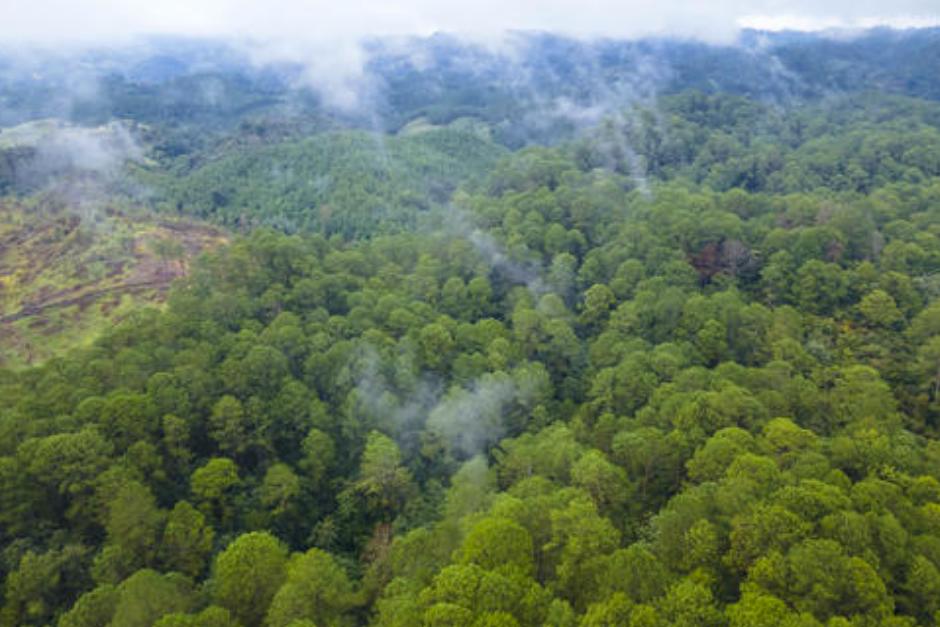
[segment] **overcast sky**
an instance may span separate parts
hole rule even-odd
[[[426,35],[440,30],[484,39],[508,30],[542,30],[577,36],[611,36],[674,35],[716,41],[730,41],[740,27],[816,29],[834,27],[861,27],[883,24],[905,27],[940,24],[940,0],[703,0],[461,0],[457,2],[439,0],[0,0],[0,43],[107,42],[138,34],[165,34],[227,36],[292,40],[351,40],[367,35]]]

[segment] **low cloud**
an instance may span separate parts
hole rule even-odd
[[[550,287],[543,278],[544,270],[539,263],[532,260],[525,262],[512,259],[502,245],[490,234],[476,226],[468,213],[456,206],[451,205],[448,210],[446,222],[444,226],[445,233],[462,238],[471,243],[478,254],[490,268],[512,284],[525,285],[536,298],[550,291]]]
[[[86,127],[76,126],[56,120],[40,120],[0,131],[0,148],[11,150],[20,149],[28,151],[20,175],[26,179],[41,179],[64,173],[92,173],[109,177],[117,174],[127,161],[140,161],[143,157],[143,149],[123,124],[116,122],[99,127]]]
[[[429,372],[415,373],[415,365],[408,357],[384,358],[371,345],[362,345],[350,364],[355,380],[354,392],[355,410],[370,424],[395,437],[407,456],[415,455],[421,446],[420,435],[423,430],[440,439],[457,458],[466,459],[478,454],[507,435],[509,421],[521,411],[524,415],[544,396],[548,382],[543,370],[521,367],[509,372],[487,372],[463,385],[453,385],[445,390],[440,377]],[[395,374],[401,375],[402,371],[408,372],[403,381],[395,381]]]
[[[714,43],[733,43],[742,27],[777,29],[796,26],[802,29],[853,28],[876,25],[917,26],[940,24],[940,11],[935,0],[899,0],[888,6],[873,0],[840,0],[823,3],[807,0],[735,0],[719,3],[704,3],[697,0],[666,0],[654,4],[639,0],[482,0],[452,4],[435,0],[362,0],[351,2],[316,0],[199,0],[167,0],[157,3],[134,0],[116,3],[105,0],[34,0],[7,12],[0,24],[0,48],[31,44],[61,49],[65,46],[119,45],[141,35],[173,35],[224,38],[241,41],[257,64],[289,62],[303,65],[302,80],[317,90],[328,106],[347,111],[369,107],[375,86],[365,69],[367,58],[361,45],[369,38],[403,38],[447,32],[482,45],[489,51],[511,56],[514,32],[547,32],[583,39],[604,38],[679,37]]]
[[[475,381],[467,388],[453,388],[429,414],[427,425],[430,431],[442,437],[454,451],[463,457],[469,457],[485,450],[505,435],[504,417],[520,392],[509,376],[488,374]]]
[[[667,35],[728,42],[742,25],[775,26],[774,20],[788,19],[804,28],[882,24],[921,25],[940,22],[940,10],[934,0],[898,0],[887,6],[879,0],[830,0],[824,3],[808,0],[735,0],[719,3],[703,3],[697,0],[666,0],[654,4],[643,0],[499,0],[481,0],[471,3],[441,2],[437,0],[362,0],[351,2],[316,0],[202,0],[196,3],[185,0],[164,0],[159,3],[132,0],[116,3],[105,0],[39,0],[19,4],[16,11],[8,11],[0,28],[0,39],[60,42],[64,40],[101,42],[141,34],[164,34],[254,37],[279,40],[316,41],[360,39],[367,36],[426,35],[436,32],[461,33],[479,38],[498,37],[502,32],[516,30],[545,31],[581,37],[627,37]]]
[[[123,123],[115,122],[99,127],[84,127],[71,125],[58,120],[39,120],[0,131],[0,189],[19,192],[48,192],[57,205],[77,213],[92,223],[101,205],[118,194],[142,197],[148,193],[147,189],[121,177],[126,162],[143,160],[143,149],[131,132]]]

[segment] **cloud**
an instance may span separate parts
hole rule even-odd
[[[515,384],[509,376],[488,374],[475,381],[469,388],[453,388],[430,413],[427,424],[428,429],[444,438],[449,444],[452,450],[464,457],[470,457],[481,452],[505,435],[504,417],[512,404],[520,393]]]
[[[471,243],[476,251],[488,266],[513,284],[525,285],[535,297],[539,297],[551,290],[543,278],[543,269],[536,261],[522,262],[511,258],[506,250],[493,236],[476,226],[469,214],[459,207],[451,205],[446,215],[445,232],[461,238]]]
[[[479,0],[475,2],[447,2],[439,0],[351,0],[343,2],[316,0],[164,0],[156,3],[144,0],[34,0],[4,12],[4,20],[0,24],[0,42],[29,41],[51,43],[74,41],[100,43],[143,34],[164,34],[243,37],[301,42],[333,42],[355,40],[366,36],[425,35],[440,31],[458,33],[479,38],[496,37],[509,30],[542,30],[579,37],[669,35],[728,42],[742,25],[776,26],[794,22],[803,28],[842,26],[849,27],[885,23],[925,25],[940,23],[940,11],[935,0],[897,0],[887,5],[879,0],[840,0],[824,2],[809,0],[730,0],[716,4],[693,0]]]
[[[395,437],[407,457],[417,454],[421,445],[420,434],[425,431],[440,439],[456,457],[466,459],[482,452],[507,434],[509,423],[517,422],[546,398],[550,385],[547,371],[541,366],[522,365],[509,372],[488,372],[462,385],[455,384],[445,389],[438,375],[426,372],[418,372],[407,353],[400,354],[397,358],[383,357],[372,345],[362,344],[349,365],[354,378],[354,410],[359,420]],[[403,380],[395,381],[396,376]]]
[[[363,113],[363,104],[372,105],[379,87],[367,71],[362,42],[370,38],[404,38],[446,32],[467,39],[511,60],[514,32],[546,32],[583,39],[596,38],[679,37],[714,43],[733,43],[743,26],[778,30],[793,27],[809,30],[840,27],[854,29],[871,25],[919,26],[940,24],[940,8],[935,0],[898,0],[888,5],[879,0],[732,0],[716,3],[688,0],[482,0],[467,2],[435,0],[263,0],[123,0],[36,0],[18,3],[0,19],[0,49],[20,50],[29,45],[50,47],[61,51],[70,46],[109,46],[127,43],[142,35],[173,35],[199,37],[220,37],[239,42],[258,66],[282,62],[297,63],[304,69],[300,79],[320,93],[327,105],[342,111]],[[10,5],[17,0],[0,0]]]
[[[10,149],[27,148],[29,156],[24,158],[21,170],[17,174],[20,183],[27,185],[42,183],[53,177],[70,173],[99,175],[107,178],[114,177],[127,161],[140,161],[143,157],[143,150],[126,126],[118,121],[99,127],[81,127],[55,120],[40,120],[0,131],[0,148]]]
[[[874,14],[862,16],[818,15],[802,15],[789,13],[766,15],[745,15],[737,19],[737,25],[742,28],[769,31],[850,31],[863,30],[883,26],[899,29],[934,27],[940,24],[940,10],[933,15],[927,14],[902,14],[896,15]]]
[[[303,69],[298,79],[301,84],[315,88],[327,106],[340,111],[355,111],[370,97],[376,88],[373,78],[366,73],[367,54],[358,40],[337,38],[303,40],[289,38],[277,39],[273,38],[241,42],[241,47],[253,63],[260,66],[285,62],[300,64]]]

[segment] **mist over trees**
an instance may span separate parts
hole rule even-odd
[[[62,190],[61,182],[95,184],[96,202],[131,204],[151,219],[184,216],[229,228],[231,238],[190,261],[160,307],[136,307],[91,344],[53,356],[38,367],[0,369],[0,625],[205,627],[409,626],[792,625],[936,625],[940,617],[940,106],[938,30],[875,31],[844,41],[786,33],[732,47],[664,41],[586,43],[532,35],[515,65],[502,67],[497,55],[443,36],[411,42],[407,53],[375,41],[370,68],[385,81],[369,108],[330,112],[313,92],[283,86],[292,68],[246,68],[224,48],[196,48],[113,65],[96,96],[56,110],[56,84],[4,73],[0,93],[23,106],[7,109],[0,151],[0,190],[25,207]],[[36,189],[1,168],[37,157],[2,141],[32,117],[60,116],[83,128],[123,120],[134,156],[102,169],[63,167]],[[181,244],[166,236],[155,251],[164,266],[181,262]],[[208,57],[231,60],[211,67],[184,61]],[[414,50],[434,53],[420,68]]]

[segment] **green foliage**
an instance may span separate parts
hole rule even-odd
[[[208,515],[221,522],[227,522],[229,517],[228,496],[239,480],[237,467],[232,460],[225,458],[213,458],[204,465],[193,472],[190,482],[192,494]]]
[[[231,225],[271,225],[288,231],[307,230],[350,237],[368,236],[378,232],[398,231],[416,226],[420,213],[444,202],[459,182],[486,172],[505,153],[504,149],[472,132],[451,128],[438,128],[412,134],[389,137],[354,131],[331,132],[304,139],[259,146],[246,145],[232,154],[225,154],[179,176],[156,171],[143,173],[144,180],[160,189],[159,204],[173,211],[181,209]]]
[[[185,614],[179,613],[167,614],[155,623],[155,627],[239,627],[240,624],[236,621],[226,609],[215,606],[209,606],[197,614]]]
[[[275,537],[263,532],[254,532],[240,535],[216,557],[213,569],[211,583],[212,598],[219,606],[229,610],[235,619],[246,625],[261,624],[270,603],[284,581],[287,562],[287,550]]]
[[[46,624],[54,614],[57,599],[64,598],[74,599],[83,582],[75,579],[82,577],[80,566],[84,551],[82,546],[70,545],[57,550],[53,549],[40,554],[27,550],[6,577],[3,606],[0,610],[0,623],[7,626]],[[88,613],[94,615],[99,612],[89,607]],[[108,601],[102,600],[102,604],[107,605]],[[93,606],[99,603],[88,604]]]
[[[198,577],[206,568],[206,560],[213,546],[214,530],[206,523],[204,515],[186,501],[179,501],[168,514],[160,548],[161,563],[169,570],[181,572],[191,577]]]
[[[364,496],[369,507],[387,519],[399,511],[408,495],[411,488],[411,477],[407,469],[401,466],[401,454],[394,441],[374,430],[368,436],[360,465],[359,479],[355,484],[355,489]]]
[[[185,577],[172,573],[162,575],[152,570],[140,570],[123,582],[117,588],[117,599],[112,624],[128,625],[128,627],[143,627],[152,625],[164,615],[188,610],[193,603],[193,595],[189,581]]]
[[[356,605],[358,600],[347,575],[328,553],[314,548],[303,554],[295,554],[287,566],[287,578],[273,598],[264,623],[272,627],[289,627],[297,621],[308,620],[324,626],[337,626],[349,623],[344,617]]]
[[[459,561],[463,563],[475,564],[488,570],[508,569],[531,575],[534,567],[532,540],[525,528],[511,520],[495,518],[486,518],[475,525],[467,534],[460,551]]]
[[[246,228],[264,222],[295,234],[257,228],[200,258],[168,294],[164,309],[129,315],[87,348],[29,370],[0,370],[0,569],[4,582],[0,624],[214,626],[413,625],[932,625],[940,608],[940,286],[940,185],[933,154],[939,118],[934,104],[886,98],[775,108],[741,96],[684,92],[659,98],[659,115],[638,108],[631,123],[604,123],[572,144],[526,148],[506,157],[470,122],[427,130],[420,121],[387,139],[384,156],[372,136],[353,131],[251,140],[241,135],[142,166],[165,210],[191,211]],[[645,166],[649,195],[636,188],[640,166]]]

